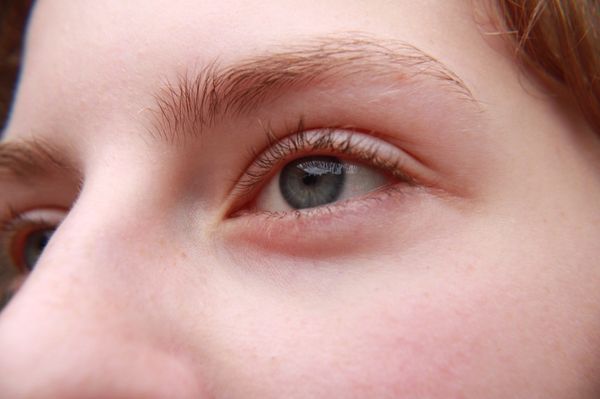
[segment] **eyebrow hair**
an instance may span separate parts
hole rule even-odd
[[[64,161],[60,157],[59,152],[52,146],[48,143],[39,139],[34,140],[12,141],[0,142],[0,180],[27,180],[33,178],[46,176],[54,171],[60,170],[72,173],[73,169]]]
[[[386,78],[393,82],[404,83],[426,77],[452,92],[459,98],[478,104],[468,87],[459,77],[440,61],[414,46],[401,41],[377,39],[360,32],[348,32],[341,34],[317,38],[249,59],[221,68],[215,60],[194,75],[187,72],[177,78],[176,82],[167,82],[155,96],[156,107],[153,111],[152,135],[170,143],[185,142],[188,137],[197,137],[207,128],[227,117],[233,117],[247,114],[286,91],[330,81],[351,79],[369,74],[379,79]]]

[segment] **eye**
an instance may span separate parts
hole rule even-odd
[[[29,271],[33,270],[34,267],[53,234],[56,228],[42,228],[38,230],[34,230],[25,236],[23,240],[22,248],[17,247],[17,256],[20,260],[23,266]]]
[[[260,211],[283,211],[304,209],[327,205],[339,201],[366,194],[374,190],[389,184],[391,179],[384,173],[362,164],[344,160],[338,157],[330,156],[306,156],[287,163],[265,187],[258,197],[255,208]]]
[[[403,187],[407,189],[418,184],[413,176],[418,176],[423,167],[419,167],[419,163],[399,148],[373,134],[365,133],[345,128],[321,128],[323,129],[301,130],[280,140],[274,139],[275,135],[269,134],[270,146],[258,155],[242,176],[236,187],[232,208],[232,218],[259,212],[268,213],[273,212],[283,214],[290,212],[299,216],[298,212],[314,208],[326,207],[339,202],[341,206],[351,200],[358,200],[373,196],[380,192],[392,192],[391,188]]]
[[[2,242],[2,258],[4,262],[10,264],[7,266],[15,268],[22,273],[27,273],[33,270],[44,250],[49,242],[57,227],[64,217],[64,212],[56,210],[34,210],[15,217],[3,225],[1,234]]]

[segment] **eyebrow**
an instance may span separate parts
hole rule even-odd
[[[215,60],[195,74],[187,72],[177,78],[175,82],[168,82],[155,94],[156,108],[152,109],[153,120],[151,135],[169,143],[184,142],[190,137],[197,138],[208,128],[223,119],[248,114],[279,95],[297,89],[330,81],[347,81],[353,78],[362,78],[367,75],[402,85],[418,79],[428,78],[459,98],[475,104],[479,104],[467,86],[457,74],[440,61],[414,46],[403,41],[378,39],[362,33],[348,32],[342,34],[317,38],[249,59],[221,68]]]
[[[151,136],[171,144],[187,142],[188,138],[198,138],[208,128],[223,119],[248,114],[284,92],[332,81],[347,81],[367,75],[402,85],[421,78],[428,78],[456,97],[471,103],[478,104],[470,90],[457,74],[440,61],[414,46],[402,41],[378,38],[359,32],[347,32],[315,38],[255,57],[249,58],[221,68],[216,61],[209,64],[195,74],[188,72],[178,77],[175,82],[166,82],[155,94],[156,106],[150,109],[152,117]],[[50,143],[40,140],[0,142],[0,180],[37,178],[46,176],[57,170],[75,172]]]
[[[56,171],[63,171],[67,173],[73,173],[73,169],[62,159],[58,150],[48,143],[42,140],[36,139],[36,140],[10,141],[0,142],[0,181],[9,180],[17,180],[23,182],[33,178],[39,178],[47,176]]]

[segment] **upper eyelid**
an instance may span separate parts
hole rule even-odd
[[[17,216],[33,209],[59,209],[63,211],[69,208],[81,191],[84,183],[83,176],[73,160],[68,157],[57,145],[43,138],[30,138],[21,140],[15,139],[0,142],[0,193],[5,194],[0,199],[0,223],[13,219]],[[42,196],[47,203],[40,205]],[[58,192],[56,187],[61,187],[60,194],[55,194]]]

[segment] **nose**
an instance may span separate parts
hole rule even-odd
[[[120,216],[106,217],[97,214],[105,210],[90,212],[74,210],[55,234],[35,270],[17,295],[0,316],[0,398],[13,399],[128,398],[207,398],[200,382],[201,376],[193,361],[181,349],[176,332],[163,317],[166,311],[157,300],[168,280],[146,278],[156,267],[151,258],[145,258],[125,234],[133,222]],[[152,231],[141,232],[136,228],[141,242]]]

